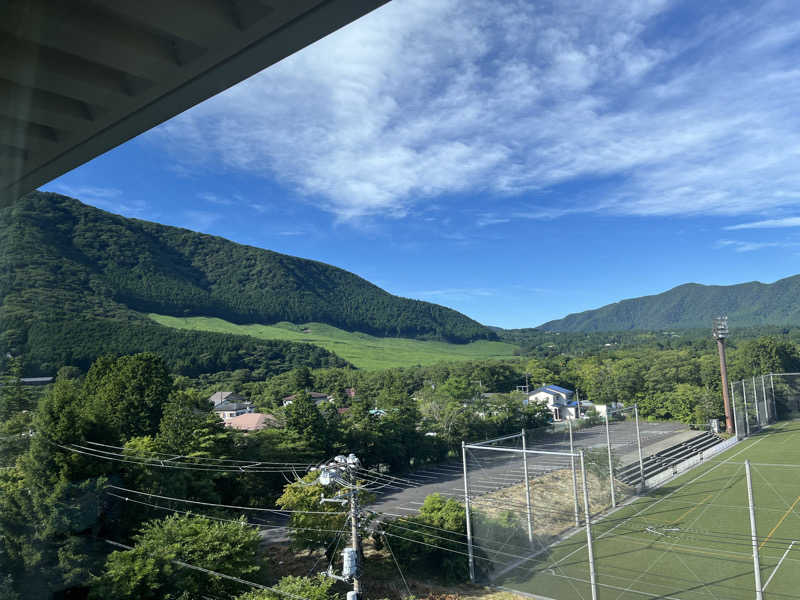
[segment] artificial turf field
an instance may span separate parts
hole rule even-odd
[[[650,598],[697,600],[734,600],[755,598],[754,570],[744,460],[750,459],[760,557],[761,581],[764,599],[800,598],[800,420],[776,424],[749,438],[669,483],[596,522],[592,528],[599,598],[603,600],[639,600]],[[526,562],[493,582],[506,588],[556,600],[590,598],[588,558],[585,534],[580,533],[554,546],[546,554]]]

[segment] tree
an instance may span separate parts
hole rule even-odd
[[[797,346],[787,340],[778,338],[774,336],[764,336],[754,340],[748,340],[742,343],[735,353],[732,362],[734,376],[740,378],[756,376],[763,374],[786,372],[796,372],[800,367],[800,355]]]
[[[229,596],[241,590],[241,585],[217,576],[180,566],[177,561],[258,582],[262,568],[258,555],[260,537],[257,530],[248,526],[244,519],[237,522],[217,522],[204,517],[172,515],[163,519],[147,523],[135,537],[134,549],[113,552],[108,558],[103,572],[92,591],[92,598],[135,598],[145,600],[167,600],[199,597],[203,594],[214,596]]]
[[[273,587],[284,594],[280,594],[265,590],[251,591],[239,596],[234,600],[284,600],[289,595],[310,600],[339,600],[341,596],[330,589],[336,584],[335,580],[324,575],[316,575],[312,577],[302,577],[288,576],[284,577]]]
[[[33,404],[33,396],[30,391],[22,384],[23,370],[23,365],[22,360],[18,357],[9,357],[5,371],[0,376],[0,422],[3,422],[11,416],[24,410],[30,410],[34,408]]]
[[[90,404],[98,434],[105,433],[104,437],[117,441],[124,441],[132,437],[156,434],[162,414],[162,408],[172,390],[172,378],[163,360],[153,353],[142,353],[134,355],[121,357],[115,360],[104,357],[94,363],[87,374],[86,389],[91,395]]]
[[[451,499],[445,499],[438,494],[432,494],[425,499],[418,516],[387,522],[384,527],[390,545],[399,562],[430,573],[433,567],[444,580],[450,582],[465,581],[469,575],[467,559],[463,554],[464,547],[462,541],[466,535],[466,519],[463,504]],[[454,534],[451,538],[440,530]]]
[[[309,440],[310,444],[322,450],[329,450],[328,428],[326,423],[308,392],[303,391],[297,393],[291,403],[285,409],[287,428],[295,432],[300,436]]]

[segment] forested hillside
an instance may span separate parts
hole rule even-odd
[[[306,344],[259,340],[205,332],[180,332],[156,325],[139,313],[148,312],[177,316],[210,315],[238,323],[323,322],[345,329],[378,335],[465,342],[496,337],[492,331],[456,311],[428,303],[399,298],[346,271],[324,264],[230,242],[221,238],[110,214],[57,194],[34,192],[0,209],[0,332],[0,351],[25,354],[29,373],[48,372],[66,363],[86,367],[99,354],[158,350],[176,371],[190,374],[254,366],[257,361],[289,368],[303,365],[315,367],[343,365],[335,355]]]
[[[768,284],[752,282],[728,286],[709,286],[692,283],[681,285],[661,294],[625,300],[596,309],[568,315],[562,319],[551,321],[541,325],[540,329],[551,331],[578,332],[710,328],[713,317],[726,314],[737,327],[765,325],[800,325],[800,304],[796,301],[800,295],[800,274]]]

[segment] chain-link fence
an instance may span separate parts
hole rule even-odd
[[[770,423],[774,423],[778,418],[778,406],[785,407],[787,402],[792,403],[796,408],[798,395],[794,392],[800,391],[800,378],[794,374],[770,374],[751,377],[730,383],[730,394],[736,434],[739,439],[748,437]]]
[[[528,448],[526,434],[522,433],[480,443],[464,445],[465,494],[467,502],[473,570],[476,580],[487,580],[544,550],[562,534],[579,523],[578,519],[580,488],[579,455],[557,450],[546,451]],[[598,503],[606,501],[608,481],[597,469],[588,476],[590,486]]]
[[[503,574],[523,561],[532,559],[559,538],[583,523],[586,510],[583,498],[580,459],[582,453],[585,467],[589,513],[594,516],[605,513],[621,504],[642,489],[659,484],[683,471],[681,466],[693,457],[703,456],[724,440],[704,426],[696,427],[678,423],[648,422],[639,419],[637,407],[600,408],[600,414],[593,411],[584,417],[498,439],[464,445],[464,481],[475,553],[473,559],[478,578],[492,578]]]

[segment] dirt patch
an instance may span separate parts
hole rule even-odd
[[[575,525],[575,496],[572,471],[568,469],[559,469],[537,477],[530,480],[533,530],[540,542],[546,543]],[[475,536],[481,537],[481,527],[490,535],[509,537],[509,533],[497,530],[515,530],[518,536],[527,536],[527,522],[525,484],[520,483],[476,497],[472,502],[475,511],[492,520],[493,524],[482,523],[478,520]],[[592,470],[588,470],[587,477],[590,510],[593,515],[603,512],[611,507],[610,485],[607,476]],[[630,494],[632,489],[619,481],[615,481],[615,490],[617,501]],[[584,510],[580,474],[577,478],[579,507],[579,517],[583,519]],[[502,523],[505,527],[497,527],[496,522]]]

